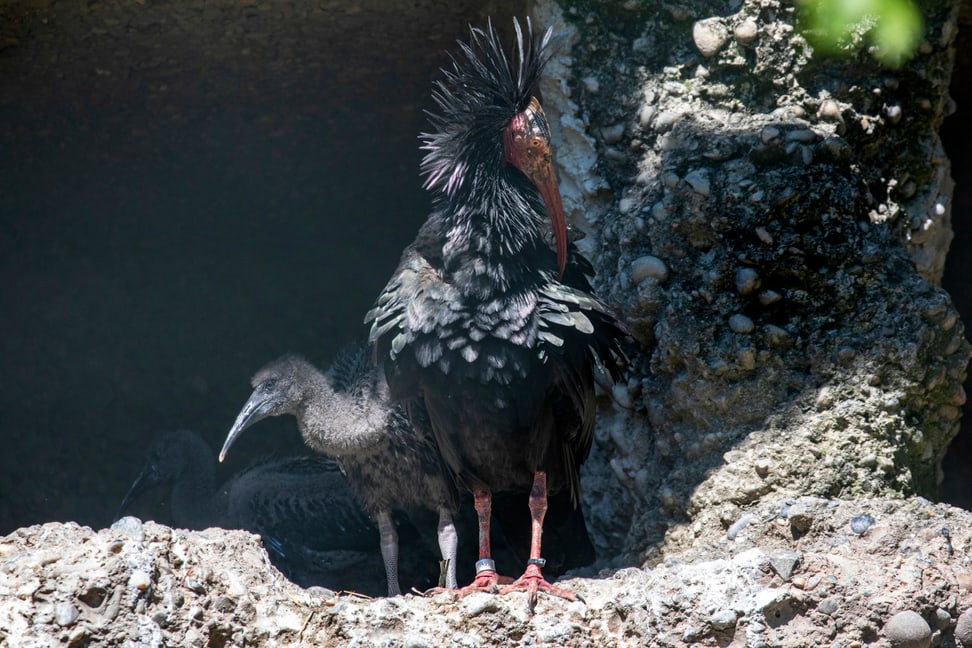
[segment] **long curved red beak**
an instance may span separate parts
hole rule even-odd
[[[562,277],[566,266],[567,242],[566,222],[552,157],[549,125],[542,109],[536,98],[532,98],[526,109],[514,117],[503,131],[504,161],[513,165],[526,175],[538,189],[545,204],[551,221],[555,239],[558,269],[558,279]]]

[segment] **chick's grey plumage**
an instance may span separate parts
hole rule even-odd
[[[251,380],[254,390],[228,435],[221,454],[222,458],[239,433],[256,422],[270,416],[289,414],[296,417],[302,438],[309,447],[338,461],[363,506],[377,521],[390,596],[399,594],[398,571],[398,536],[391,512],[398,510],[435,508],[439,515],[437,534],[443,560],[447,561],[446,585],[455,588],[455,558],[458,540],[451,516],[458,506],[456,487],[443,464],[434,440],[414,431],[401,407],[389,403],[387,383],[372,363],[368,349],[362,345],[353,345],[340,352],[326,375],[299,355],[290,354],[273,361],[258,371]]]
[[[266,545],[275,564],[290,577],[302,584],[320,584],[335,588],[371,589],[368,579],[348,580],[354,577],[346,570],[370,557],[378,546],[374,541],[376,529],[350,489],[338,465],[327,457],[303,456],[275,458],[258,462],[239,472],[222,484],[216,485],[215,454],[199,433],[189,430],[181,430],[160,435],[149,447],[142,470],[119,506],[118,518],[127,511],[151,489],[168,486],[172,522],[177,526],[192,529],[215,527],[244,529],[260,535]]]

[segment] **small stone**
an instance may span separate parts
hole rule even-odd
[[[799,533],[805,533],[811,528],[813,521],[813,517],[805,505],[797,503],[789,507],[787,517],[792,529]]]
[[[236,607],[236,603],[230,598],[226,596],[218,596],[214,603],[214,607],[217,611],[225,613],[232,612]]]
[[[708,170],[699,168],[692,171],[687,174],[684,179],[696,193],[705,196],[709,196],[711,191]]]
[[[807,144],[815,142],[818,138],[818,136],[813,130],[805,128],[798,128],[788,132],[786,136],[787,141]]]
[[[835,598],[825,598],[818,604],[817,609],[821,612],[829,616],[833,615],[837,611],[839,604]]]
[[[770,556],[769,561],[770,567],[785,581],[789,580],[800,560],[800,554],[792,551],[782,551]]]
[[[627,214],[631,213],[638,203],[636,199],[631,197],[624,197],[619,201],[618,210],[623,214]]]
[[[751,371],[756,368],[757,358],[755,350],[749,346],[741,349],[737,352],[736,359],[738,366],[745,371]]]
[[[842,120],[840,105],[835,101],[831,99],[827,99],[821,103],[817,113],[818,117],[825,120],[836,122]]]
[[[756,592],[754,598],[754,602],[757,609],[765,612],[776,607],[780,604],[787,600],[787,594],[785,590],[778,588],[765,588]]]
[[[735,273],[735,284],[737,292],[741,295],[745,296],[751,294],[760,287],[761,280],[757,272],[751,268],[738,268]]]
[[[903,611],[894,615],[884,627],[884,633],[893,648],[927,648],[931,645],[932,633],[928,624],[922,616],[913,611]]]
[[[586,91],[591,94],[597,94],[599,91],[599,82],[597,78],[592,76],[587,76],[582,79],[582,83]]]
[[[130,576],[128,582],[129,587],[142,591],[147,589],[151,583],[151,578],[147,573],[141,570],[134,570]]]
[[[755,329],[755,325],[751,318],[739,313],[731,315],[728,322],[731,330],[734,332],[741,334],[749,334]]]
[[[742,516],[727,529],[727,538],[730,540],[734,540],[741,531],[752,521],[757,518],[755,515],[747,513]]]
[[[143,523],[139,518],[131,516],[127,516],[118,520],[110,527],[112,531],[132,539],[140,541],[144,539],[144,534]]]
[[[723,609],[710,616],[708,620],[710,626],[716,630],[727,630],[735,626],[737,621],[737,617],[735,611],[730,609]]]
[[[714,17],[698,21],[693,25],[692,36],[696,46],[701,54],[706,57],[710,57],[716,54],[723,48],[727,41],[729,36],[728,30],[720,18]]]
[[[622,122],[601,128],[601,136],[604,142],[608,144],[614,144],[622,140],[625,132],[625,124]]]
[[[655,115],[656,111],[655,107],[648,104],[644,104],[639,112],[639,125],[645,129],[649,128],[652,120]]]
[[[969,609],[960,615],[955,625],[954,634],[956,640],[965,648],[972,648],[972,609]]]
[[[80,614],[79,610],[73,605],[69,603],[58,603],[54,608],[54,619],[57,624],[62,627],[67,627],[73,624],[78,618]]]
[[[941,608],[937,608],[935,612],[936,620],[936,624],[939,629],[946,629],[952,625],[951,616],[948,611]]]
[[[771,466],[771,462],[766,459],[762,458],[758,459],[754,462],[754,468],[758,476],[765,478],[769,474]]]
[[[768,232],[765,227],[755,227],[755,232],[760,241],[765,244],[769,245],[773,244],[774,240],[773,236]]]
[[[767,126],[762,129],[760,133],[760,138],[763,143],[767,144],[777,139],[780,135],[780,131],[778,128],[771,126]]]
[[[631,264],[631,278],[635,283],[639,283],[645,279],[650,277],[664,282],[668,277],[668,270],[666,264],[659,258],[649,255],[645,255],[634,260]]]
[[[788,346],[791,341],[791,335],[784,329],[772,324],[764,325],[764,331],[768,341],[771,346],[779,348]]]
[[[500,609],[497,597],[484,592],[476,592],[462,599],[461,607],[465,617],[471,618],[487,612],[495,612]]]
[[[751,19],[747,19],[735,26],[734,35],[738,43],[743,46],[748,46],[753,42],[758,34],[758,26],[755,20]]]
[[[886,115],[891,124],[897,124],[901,120],[902,114],[902,108],[898,105],[889,105],[884,108],[885,115]]]
[[[663,133],[671,129],[674,124],[683,116],[683,112],[668,111],[660,112],[654,122],[654,130],[660,133]]]
[[[774,290],[767,290],[762,292],[758,295],[758,299],[761,305],[766,306],[776,303],[782,299],[782,295]]]
[[[874,518],[867,514],[857,514],[851,520],[851,530],[858,535],[865,533],[875,522]]]

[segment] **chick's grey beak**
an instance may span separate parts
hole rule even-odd
[[[226,438],[219,455],[219,462],[223,462],[229,449],[241,432],[255,423],[271,415],[272,411],[272,401],[266,396],[254,391],[249,399],[240,412]]]
[[[124,497],[122,502],[113,520],[113,522],[121,518],[130,505],[144,492],[153,486],[150,470],[144,469],[140,475],[136,479]]]

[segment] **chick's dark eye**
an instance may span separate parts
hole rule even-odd
[[[264,391],[268,391],[273,389],[277,383],[276,379],[271,378],[264,381],[261,386]]]

